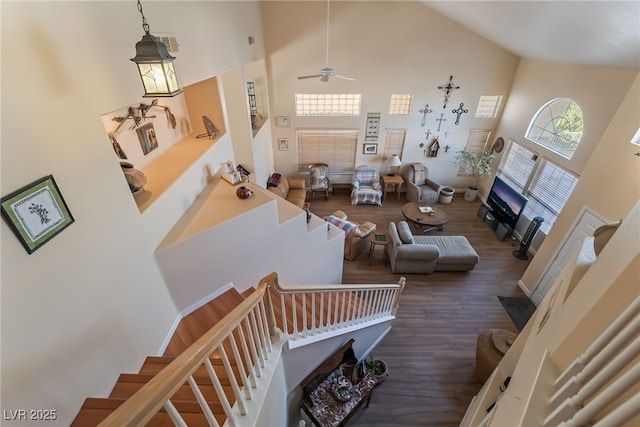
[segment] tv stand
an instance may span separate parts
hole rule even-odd
[[[509,225],[501,221],[495,216],[492,208],[484,204],[482,204],[478,209],[477,213],[477,217],[493,230],[495,234],[497,239],[501,241],[511,236],[513,232],[513,228]]]

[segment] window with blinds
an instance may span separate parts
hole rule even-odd
[[[561,167],[546,159],[539,158],[537,154],[511,140],[510,140],[506,152],[498,169],[497,175],[506,181],[511,186],[521,191],[529,200],[522,215],[530,219],[540,215],[544,220],[541,226],[541,232],[548,233],[560,213],[578,181],[578,177]]]
[[[485,95],[481,96],[475,113],[475,117],[480,118],[495,118],[499,110],[502,99],[502,95]]]
[[[309,164],[319,162],[329,164],[329,174],[352,174],[355,167],[358,131],[356,130],[337,130],[324,129],[320,130],[300,130],[296,131],[298,144],[298,172],[307,172]]]
[[[488,141],[491,134],[491,130],[470,130],[468,139],[467,144],[465,150],[481,155],[486,146]],[[457,176],[473,176],[473,171],[468,170],[461,168],[459,168]]]
[[[406,129],[387,129],[386,132],[384,153],[383,154],[383,158],[387,163],[393,154],[397,154],[402,161],[402,154],[404,147],[405,138],[406,134]],[[386,165],[384,173],[394,173],[396,168],[388,165]]]

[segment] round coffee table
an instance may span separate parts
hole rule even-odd
[[[404,216],[414,227],[419,232],[425,233],[436,228],[443,231],[443,226],[450,221],[451,216],[449,212],[443,208],[437,206],[433,206],[426,203],[416,202],[410,202],[403,206],[402,211]],[[432,213],[421,212],[420,208],[430,208],[432,209]]]

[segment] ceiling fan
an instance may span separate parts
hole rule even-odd
[[[334,77],[346,80],[355,80],[355,79],[342,75],[336,74],[335,70],[329,67],[329,26],[330,8],[329,4],[330,0],[327,0],[327,8],[326,41],[326,66],[320,70],[319,74],[300,76],[299,75],[298,79],[303,79],[318,78],[319,76],[321,82],[328,82],[330,77]]]

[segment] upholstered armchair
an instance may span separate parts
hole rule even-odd
[[[356,205],[360,203],[367,204],[373,204],[382,205],[382,197],[383,193],[378,170],[371,166],[360,166],[355,169],[352,179],[351,205]]]
[[[422,163],[411,163],[405,171],[404,179],[407,189],[407,199],[412,202],[422,202],[435,203],[438,199],[442,186],[429,178],[429,171]]]
[[[329,182],[328,176],[329,166],[325,163],[314,163],[309,165],[310,177],[310,186],[312,194],[312,198],[314,197],[316,192],[323,193],[328,200],[328,193],[330,181]]]
[[[366,221],[361,224],[351,222],[347,220],[347,213],[339,210],[325,218],[326,221],[345,231],[344,255],[344,259],[349,260],[355,259],[359,254],[368,249],[370,245],[368,237],[375,231],[377,227],[374,223]]]

